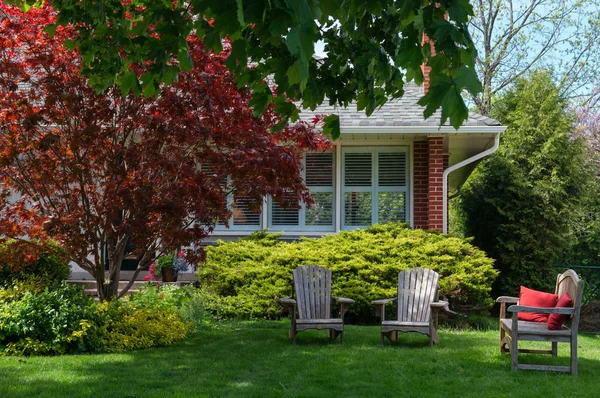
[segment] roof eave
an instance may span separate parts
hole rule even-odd
[[[450,126],[399,126],[395,127],[385,126],[341,126],[341,134],[348,134],[359,133],[366,134],[370,133],[411,134],[438,134],[442,135],[451,134],[483,134],[487,133],[492,134],[502,133],[506,130],[506,126],[462,126],[457,130]]]

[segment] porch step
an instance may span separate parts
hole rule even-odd
[[[69,283],[77,285],[82,286],[86,289],[96,289],[96,282],[93,280],[81,280],[75,279],[73,280],[67,280],[67,283]],[[148,282],[144,281],[135,281],[129,290],[138,288],[138,287],[143,284]],[[119,284],[119,289],[123,289],[129,282],[130,281],[120,281]]]

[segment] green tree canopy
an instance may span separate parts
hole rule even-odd
[[[404,81],[423,82],[421,66],[425,61],[431,68],[431,86],[428,94],[421,101],[427,117],[441,107],[443,124],[448,118],[457,129],[469,114],[461,96],[464,88],[474,95],[482,88],[474,71],[474,46],[467,28],[468,19],[474,12],[468,0],[405,1],[381,0],[182,0],[167,1],[147,0],[52,0],[52,6],[58,11],[57,24],[46,29],[52,34],[58,24],[77,26],[78,36],[67,45],[80,50],[82,57],[82,70],[96,90],[104,90],[116,81],[124,92],[131,90],[149,96],[159,92],[161,82],[168,84],[176,80],[180,70],[191,70],[192,64],[186,38],[195,34],[204,41],[208,50],[220,51],[224,43],[231,46],[227,67],[237,75],[239,86],[248,85],[253,91],[252,107],[257,115],[262,113],[271,101],[282,118],[280,126],[297,119],[298,110],[284,98],[295,98],[305,108],[313,109],[327,98],[330,104],[346,106],[352,101],[356,101],[358,109],[370,114],[388,98],[402,97]],[[326,118],[325,131],[336,137],[339,133],[339,119],[334,115]],[[319,40],[325,43],[326,59],[313,59],[315,45]],[[139,80],[131,68],[140,63],[151,67]],[[279,95],[274,95],[264,79],[272,75]],[[8,0],[26,7],[43,2],[33,0]],[[431,46],[423,41],[423,33],[435,41],[436,55],[432,56]]]
[[[549,289],[553,284],[556,273],[550,267],[562,263],[567,253],[575,242],[575,226],[578,215],[587,198],[593,177],[592,168],[581,140],[572,138],[574,116],[568,110],[568,104],[546,71],[536,71],[521,79],[497,102],[495,117],[507,126],[499,150],[481,164],[465,186],[460,204],[464,217],[466,235],[474,237],[474,243],[496,260],[495,267],[501,272],[494,288],[494,294],[516,294],[520,285],[527,285],[532,288]]]

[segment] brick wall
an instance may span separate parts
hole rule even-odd
[[[415,228],[424,229],[428,229],[428,168],[429,166],[428,141],[422,141],[420,142],[415,142],[413,155],[414,161],[414,168],[413,172],[414,177],[413,212],[414,218],[413,223]]]
[[[442,191],[444,164],[443,138],[439,137],[430,137],[428,140],[428,229],[443,231],[443,195]]]

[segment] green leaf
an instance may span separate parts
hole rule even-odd
[[[162,81],[167,85],[169,85],[173,82],[178,80],[178,73],[179,71],[177,67],[172,65],[166,65],[163,69],[162,77]]]
[[[242,0],[236,0],[237,6],[237,15],[238,21],[241,27],[245,27],[244,12],[243,7]]]
[[[66,49],[70,50],[74,50],[76,46],[76,42],[70,39],[66,39],[63,44]]]
[[[186,71],[190,71],[193,69],[193,65],[191,57],[188,51],[186,50],[180,50],[178,54],[177,58],[180,64],[181,69]]]
[[[474,95],[482,91],[482,85],[474,69],[465,66],[461,66],[456,70],[454,78],[456,84],[459,88],[466,87],[469,92]]]
[[[441,124],[444,124],[449,117],[450,123],[457,130],[468,117],[468,110],[458,90],[451,85],[443,98],[441,105],[442,107]]]
[[[330,137],[335,140],[340,136],[340,126],[339,115],[331,114],[323,119],[325,124],[323,128],[323,134]]]
[[[129,70],[124,73],[120,75],[117,81],[118,85],[123,96],[126,96],[132,88],[135,92],[140,90],[136,90],[139,83],[138,82],[135,72]]]
[[[470,15],[473,15],[473,9],[469,1],[470,0],[455,0],[448,9],[448,14],[450,19],[457,22],[462,23],[467,23]]]
[[[58,24],[54,23],[54,24],[49,25],[42,30],[49,35],[51,37],[53,37],[55,34]]]
[[[255,117],[259,117],[263,115],[267,107],[272,99],[272,95],[271,91],[267,88],[266,90],[260,91],[255,90],[252,94],[252,98],[249,102],[249,106],[253,109],[253,114]]]
[[[226,61],[226,65],[228,69],[232,71],[241,68],[245,68],[247,64],[248,57],[246,51],[247,42],[244,40],[237,40],[231,43],[231,52],[228,57]]]

